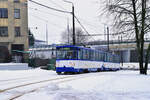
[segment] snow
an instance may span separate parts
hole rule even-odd
[[[27,63],[0,63],[0,70],[26,70],[31,69],[30,66],[29,68]]]
[[[12,70],[14,71],[8,70],[0,70],[0,90],[6,89],[17,85],[20,85],[28,83],[36,82],[49,79],[62,78],[64,78],[64,79],[60,80],[48,81],[48,82],[31,85],[23,87],[16,88],[8,91],[2,92],[0,92],[0,100],[7,100],[11,97],[22,93],[24,94],[14,100],[68,100],[150,100],[150,75],[140,75],[139,72],[140,71],[123,70],[115,72],[105,72],[89,73],[85,74],[69,75],[57,75],[54,71],[50,71],[44,70],[37,68],[38,69],[20,70]],[[31,91],[32,89],[36,89],[35,91]],[[150,74],[150,71],[148,71],[148,74]],[[65,79],[65,78],[63,77],[70,77]]]
[[[134,70],[138,70],[139,68],[139,63],[135,63],[137,62],[133,63],[123,63],[123,67],[121,63],[120,66],[121,64],[121,68],[126,69]],[[150,68],[150,64],[148,64],[148,68]]]

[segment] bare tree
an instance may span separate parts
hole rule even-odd
[[[76,44],[81,44],[87,42],[88,42],[89,38],[88,36],[84,35],[84,33],[81,28],[76,28],[75,30],[76,40]],[[63,32],[62,33],[62,42],[66,44],[72,44],[73,42],[73,38],[72,40],[73,36],[73,33],[72,28],[68,30],[66,30]]]
[[[149,0],[110,0],[106,2],[106,9],[108,12],[108,13],[113,15],[114,17],[114,25],[117,32],[116,35],[122,34],[123,35],[136,40],[136,45],[138,53],[138,57],[140,69],[140,74],[147,74],[148,65],[149,57],[150,47],[150,43],[146,51],[146,55],[145,60],[144,62],[144,44],[145,38],[144,40],[145,35],[149,33],[150,29],[150,4]]]

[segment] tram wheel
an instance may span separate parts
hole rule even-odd
[[[97,72],[100,72],[102,70],[99,68],[98,67]]]

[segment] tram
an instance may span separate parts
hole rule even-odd
[[[87,72],[104,71],[116,71],[120,69],[120,57],[117,55],[107,52],[99,50],[97,50],[89,48],[82,47],[69,45],[64,45],[66,46],[57,46],[56,49],[56,71],[58,74],[65,73],[80,73]]]

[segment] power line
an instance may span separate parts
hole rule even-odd
[[[93,27],[95,26],[91,27],[93,25],[87,24],[85,25],[89,26],[90,29],[97,33],[98,33],[100,32],[96,29],[98,28]],[[83,21],[83,23],[84,23],[84,22]]]
[[[78,22],[84,30],[88,35],[89,36],[91,36],[84,26],[83,26],[77,17],[75,15],[75,19],[76,18]],[[94,41],[96,40],[92,37]]]
[[[62,16],[54,14],[40,10],[36,8],[34,8],[28,7],[31,9],[36,11],[40,11],[40,12],[52,15],[57,17],[61,17],[62,19],[62,17],[67,18],[64,16]],[[102,36],[104,34],[98,34],[96,35],[91,35],[94,36],[100,36],[101,35]],[[96,26],[89,24],[87,24],[88,22],[85,24],[90,25],[88,26],[93,26],[93,28]],[[93,29],[93,30],[97,32],[95,29]],[[83,36],[87,36],[89,35],[85,35]],[[80,18],[79,17],[79,19],[80,19]],[[82,19],[81,18],[81,20],[82,20]],[[85,21],[84,20],[84,22],[85,22]]]
[[[89,24],[90,26],[93,26],[93,27],[99,27],[95,25],[95,23],[93,23],[88,20],[88,21],[83,19],[83,18],[80,18],[78,17],[78,19],[82,20],[83,22]],[[94,25],[93,25],[94,24]]]
[[[28,0],[31,2],[36,4],[47,8],[52,10],[64,13],[72,13],[70,12],[61,10],[47,6],[40,3],[36,2],[32,0]]]
[[[33,14],[30,15],[34,17],[34,18],[42,20],[46,22],[46,21],[49,22],[56,27],[63,28],[64,30],[64,27],[60,26],[57,24],[53,23],[49,21],[39,17],[35,15],[31,15]]]
[[[65,9],[61,6],[56,3],[52,0],[49,0],[50,2],[64,10],[67,10]]]
[[[61,18],[59,17],[64,18],[66,19],[66,17],[64,16],[62,16],[51,13],[40,10],[36,8],[33,8],[29,7],[30,9],[41,12],[47,14],[52,15],[56,17],[57,17]]]
[[[28,0],[31,2],[36,4],[47,8],[52,10],[64,13],[68,13],[72,14],[72,12],[65,11],[54,8],[44,5],[40,3],[36,2],[32,0]],[[87,34],[90,36],[89,32],[87,31],[85,27],[84,27],[76,16],[74,17],[76,18],[78,22]],[[93,40],[95,40],[94,37]]]

